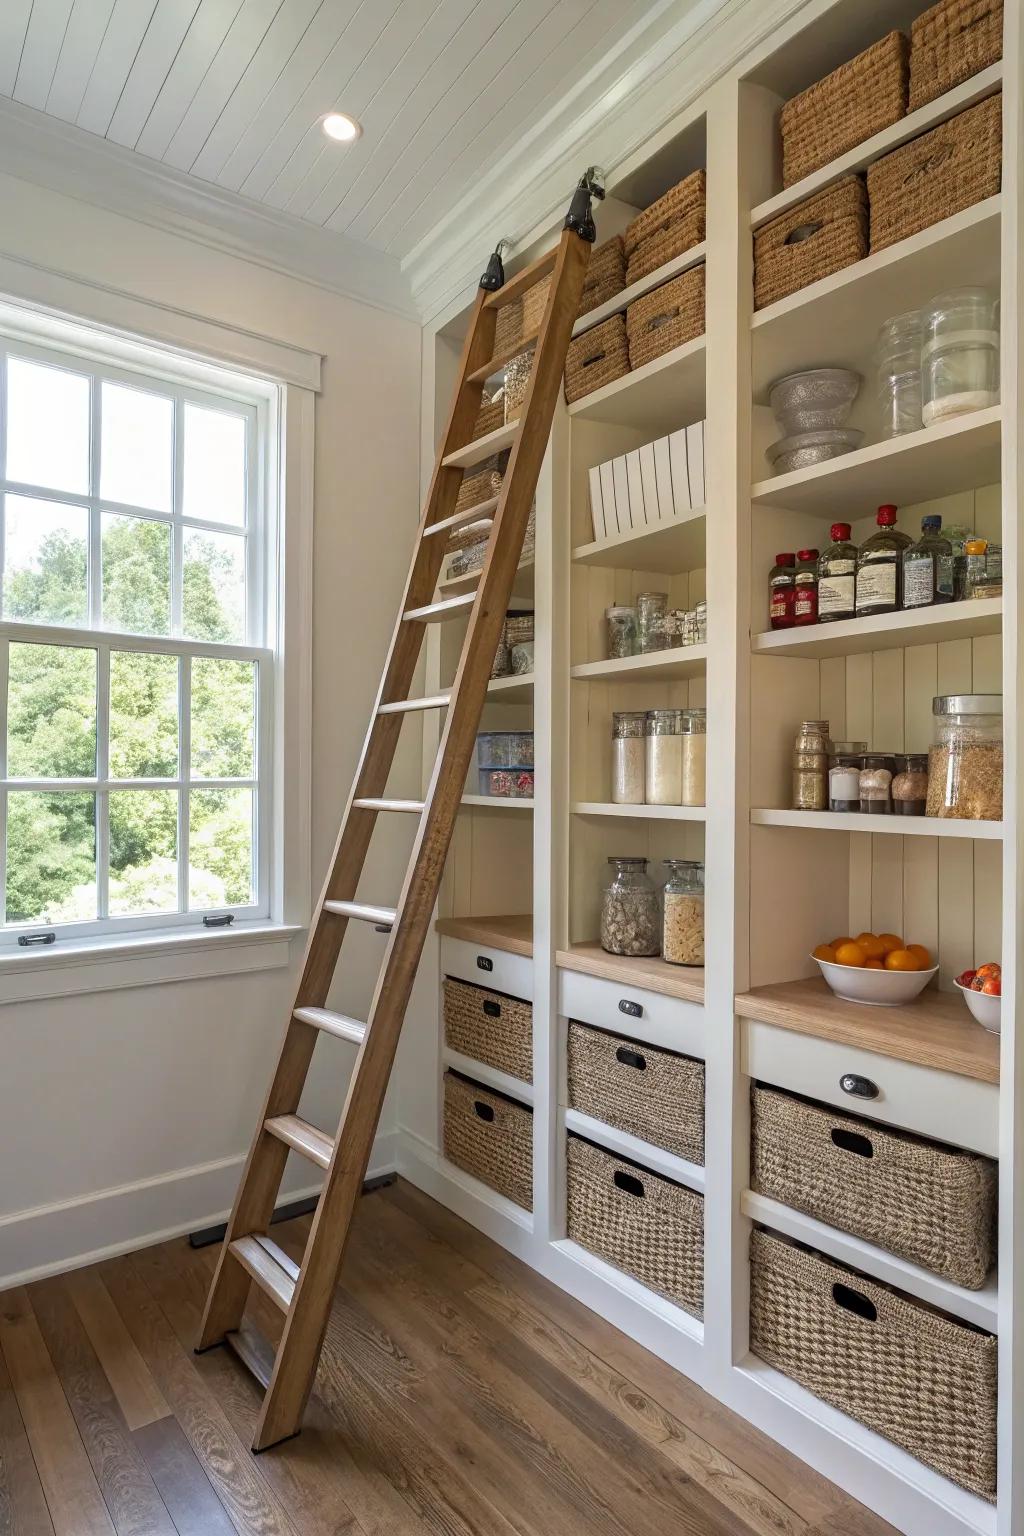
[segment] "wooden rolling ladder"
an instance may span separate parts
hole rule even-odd
[[[295,1003],[233,1208],[204,1314],[197,1350],[227,1342],[267,1388],[252,1447],[259,1452],[297,1433],[314,1378],[352,1217],[362,1187],[406,1009],[437,896],[540,471],[594,233],[590,197],[604,195],[589,171],[577,187],[558,246],[506,283],[499,250],[491,258],[473,309],[449,419],[439,448],[397,623],[325,886],[313,919]],[[508,358],[493,356],[497,311],[550,274],[551,280],[530,380],[491,525],[486,556],[476,592],[442,601],[432,600],[449,540],[456,527],[481,519],[481,508],[454,511],[464,469],[450,462],[470,441],[485,382]],[[347,926],[352,919],[388,929],[390,934],[366,1024],[325,1008]],[[368,905],[355,898],[377,815],[390,812],[411,814],[419,823],[402,889],[394,909]],[[320,1031],[359,1045],[335,1139],[301,1119],[296,1112]],[[287,1158],[292,1149],[327,1171],[301,1263],[298,1267],[267,1235]],[[424,801],[384,798],[403,719],[410,711],[448,709]],[[468,625],[452,689],[430,697],[408,697],[427,625],[468,615]],[[269,1376],[240,1323],[253,1280],[286,1315],[282,1336]]]

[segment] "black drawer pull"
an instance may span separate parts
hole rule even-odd
[[[495,1112],[493,1106],[481,1101],[474,1101],[473,1107],[475,1112],[480,1119],[488,1123],[493,1122],[495,1117]]]
[[[629,999],[624,998],[619,1001],[618,1005],[619,1011],[628,1016],[638,1018],[643,1017],[643,1006],[637,1002]]]
[[[874,1323],[877,1319],[877,1310],[875,1306],[867,1296],[845,1285],[837,1283],[833,1287],[833,1298],[837,1305],[867,1321]]]
[[[45,946],[55,943],[57,934],[53,931],[47,931],[30,934],[23,934],[18,936],[18,943],[20,947]]]
[[[621,1045],[616,1051],[616,1059],[622,1064],[636,1068],[641,1071],[646,1070],[646,1059],[640,1052]]]
[[[620,1170],[616,1170],[613,1176],[613,1182],[617,1188],[633,1196],[641,1198],[645,1197],[645,1189],[643,1184],[639,1179]]]
[[[479,969],[489,972],[493,971],[493,960],[489,957],[479,954],[476,958],[476,964]]]
[[[877,1085],[870,1079],[859,1074],[847,1073],[841,1076],[839,1084],[842,1091],[853,1096],[869,1099],[875,1099],[879,1097],[880,1091]]]
[[[501,1013],[501,1007],[499,1003],[491,999],[485,999],[482,1004],[482,1009],[485,1015],[496,1018],[500,1017]]]
[[[834,1145],[841,1150],[847,1151],[866,1158],[872,1158],[874,1153],[873,1144],[869,1138],[865,1135],[840,1128],[834,1128],[831,1132],[831,1138]]]

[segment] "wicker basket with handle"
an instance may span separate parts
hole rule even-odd
[[[862,177],[854,175],[844,178],[758,229],[754,236],[754,307],[759,310],[818,280],[861,260],[868,255],[869,214],[865,183]]]
[[[870,251],[876,252],[997,193],[1001,185],[1001,96],[998,92],[872,164],[866,173],[870,211]]]
[[[650,271],[696,242],[690,240],[687,245],[679,244],[680,237],[675,232],[693,215],[704,215],[706,200],[706,177],[703,169],[698,169],[679,182],[641,213],[628,225],[624,234],[624,244],[627,261],[627,284],[635,281],[640,274],[632,275],[632,263],[642,248],[654,248],[660,241],[665,247],[676,246],[646,269]],[[703,232],[697,238],[703,238]]]
[[[629,305],[626,319],[631,369],[638,369],[665,353],[703,334],[705,325],[705,267],[703,263],[655,289]]]
[[[571,403],[625,375],[630,369],[625,317],[618,313],[571,341],[567,353],[565,367],[565,394],[567,402]]]
[[[578,314],[578,318],[589,313],[617,295],[626,286],[626,262],[623,236],[617,235],[594,249],[588,264]]]
[[[508,455],[507,451],[497,455],[493,455],[478,466],[464,473],[455,506],[455,512],[460,513],[482,504],[500,493],[504,472],[507,465]]]
[[[551,276],[548,275],[527,289],[522,296],[523,324],[523,334],[528,334],[538,329],[541,323],[547,302],[551,284]]]
[[[500,307],[497,312],[495,328],[494,356],[504,356],[513,350],[524,333],[523,306],[523,298],[519,297]]]
[[[780,115],[783,161],[783,186],[787,188],[905,116],[908,96],[908,40],[902,33],[894,31],[783,105]]]
[[[529,1108],[450,1071],[444,1073],[444,1154],[451,1162],[526,1210],[532,1210],[533,1115]]]
[[[532,1082],[532,1008],[529,1002],[446,977],[443,983],[443,1012],[446,1046],[525,1082]]]
[[[755,1230],[751,1237],[750,1266],[751,1286],[750,1351],[821,1399],[889,1439],[960,1486],[993,1501],[996,1473],[996,1339],[818,1254],[769,1233]]]
[[[909,107],[913,110],[929,102],[999,60],[1002,55],[1003,0],[940,0],[937,4],[913,21],[911,31]]]
[[[490,400],[485,394],[482,399],[481,404],[474,427],[471,440],[476,440],[496,430],[504,425],[504,403],[502,394],[499,392],[496,399]]]
[[[995,1261],[997,1165],[977,1154],[941,1146],[861,1118],[844,1115],[769,1087],[755,1086],[752,1091],[752,1174],[755,1188],[764,1194],[925,1267],[965,1287],[979,1290]]]
[[[567,1040],[568,1098],[570,1107],[699,1165],[704,1164],[704,1063],[570,1020]]]

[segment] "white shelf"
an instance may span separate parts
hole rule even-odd
[[[619,1292],[626,1298],[652,1312],[661,1320],[698,1343],[703,1343],[703,1323],[667,1298],[651,1290],[630,1275],[605,1261],[570,1239],[562,1239],[551,1244],[557,1253],[598,1278]]]
[[[535,802],[533,798],[506,796],[491,796],[475,794],[467,794],[462,797],[461,804],[466,807],[508,810],[524,810],[533,811]]]
[[[511,445],[518,429],[518,422],[504,425],[447,455],[442,462],[445,466],[468,468],[482,462],[494,454]]]
[[[748,1190],[741,1195],[741,1209],[743,1214],[777,1232],[813,1247],[877,1280],[890,1284],[915,1297],[992,1333],[998,1330],[998,1295],[995,1277],[991,1275],[981,1291],[968,1290],[870,1243],[784,1205],[764,1195]]]
[[[443,1064],[464,1076],[493,1089],[530,1107],[535,1103],[533,1085],[446,1047],[443,1052]]]
[[[532,703],[534,696],[534,674],[515,675],[491,679],[488,685],[488,702],[513,704]]]
[[[773,809],[752,809],[750,815],[751,825],[779,826],[828,830],[841,832],[1001,841],[1003,837],[1003,823],[999,821],[958,820],[932,817],[831,812],[815,812]]]
[[[652,440],[703,417],[705,412],[705,338],[701,336],[672,350],[585,396],[568,407],[570,418],[602,422],[642,429]]]
[[[601,802],[574,802],[571,807],[573,814],[589,816],[604,816],[631,819],[644,819],[703,822],[706,818],[706,807],[693,807],[639,804],[625,805]]]
[[[601,305],[578,319],[575,323],[572,334],[575,338],[618,313],[623,313],[632,302],[702,262],[706,260],[706,243],[702,242],[665,263],[642,279],[625,288]]]
[[[630,569],[671,574],[702,568],[706,561],[706,511],[701,507],[680,513],[646,527],[576,547],[572,553],[572,560],[579,565],[618,569]]]
[[[569,674],[575,680],[678,680],[702,675],[706,668],[707,646],[690,645],[631,657],[583,663],[572,667]]]
[[[613,1154],[637,1163],[673,1181],[703,1194],[705,1186],[705,1171],[703,1167],[689,1162],[668,1151],[571,1108],[563,1108],[564,1125],[567,1130],[597,1144]]]
[[[755,654],[825,658],[994,635],[1002,631],[1003,599],[958,602],[902,612],[811,626],[806,628],[763,632],[752,636],[752,649]]]
[[[899,505],[914,504],[996,482],[1000,479],[1001,447],[1001,409],[997,405],[897,438],[872,444],[822,464],[761,480],[752,485],[751,498],[756,505],[807,511],[821,518],[824,526],[841,518],[848,521],[869,514],[877,503],[893,502]]]
[[[460,576],[447,578],[439,583],[438,591],[445,596],[474,592],[479,584],[482,573],[481,568]],[[535,562],[532,556],[520,563],[514,578],[512,592],[515,597],[532,599],[534,591]]]

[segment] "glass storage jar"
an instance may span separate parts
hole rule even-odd
[[[682,711],[675,709],[647,711],[645,722],[645,796],[647,804],[660,805],[677,805],[681,804],[683,747],[682,740]]]
[[[828,798],[829,723],[825,720],[810,720],[802,722],[794,742],[792,761],[792,805],[795,810],[822,811],[827,808]]]
[[[895,773],[891,787],[893,813],[897,815],[912,816],[924,815],[926,811],[928,776],[928,754],[896,754],[894,761]]]
[[[841,741],[833,744],[829,767],[828,809],[832,812],[860,813],[860,795],[859,782],[862,759],[867,750],[867,741]]]
[[[891,317],[881,328],[876,345],[877,381],[883,438],[891,438],[922,429],[921,356],[924,317],[921,311],[915,310]]]
[[[922,353],[922,419],[925,426],[965,413],[994,406],[999,402],[999,341],[998,300],[996,294],[983,286],[959,287],[935,296],[925,313]]]
[[[698,861],[666,859],[664,863],[669,877],[663,889],[663,913],[662,956],[669,963],[690,966],[704,966],[704,865]]]
[[[658,893],[653,882],[646,872],[648,860],[643,857],[609,857],[608,863],[612,868],[612,878],[603,891],[601,911],[601,946],[609,953],[628,956],[654,956],[660,952],[660,905]]]
[[[605,610],[606,636],[606,651],[607,659],[621,659],[637,654],[637,615],[635,607],[621,605],[613,605]]]
[[[681,722],[682,768],[680,805],[692,807],[703,807],[706,802],[706,762],[707,718],[706,709],[693,707],[683,710]]]
[[[668,594],[663,592],[642,592],[636,596],[638,650],[642,655],[668,648],[668,637],[666,629],[666,620],[668,608]]]
[[[862,758],[859,783],[860,793],[860,811],[865,814],[891,814],[893,809],[891,794],[894,763],[892,756],[882,753],[868,753]]]
[[[614,712],[612,718],[612,804],[643,804],[645,795],[645,712]]]
[[[953,819],[1000,820],[1002,816],[1003,764],[1002,696],[998,694],[939,695],[933,699],[933,742],[929,755],[926,813],[931,816]]]

